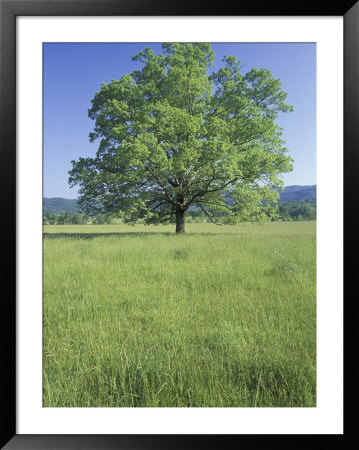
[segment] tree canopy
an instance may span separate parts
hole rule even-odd
[[[79,185],[79,202],[84,212],[91,214],[97,212],[123,214],[126,221],[134,224],[140,217],[148,224],[166,223],[176,216],[176,232],[185,232],[185,214],[190,207],[201,210],[211,221],[216,222],[216,217],[224,211],[238,220],[260,220],[271,219],[277,214],[277,189],[283,185],[280,175],[293,169],[277,121],[278,113],[291,111],[292,107],[285,103],[287,95],[282,89],[280,80],[274,78],[269,70],[264,68],[254,68],[242,75],[240,60],[233,56],[226,56],[218,72],[213,69],[214,53],[209,43],[164,43],[162,54],[156,54],[149,46],[132,59],[142,63],[142,68],[109,83],[103,83],[100,90],[95,93],[88,116],[95,121],[94,131],[90,135],[91,142],[99,138],[99,146],[95,157],[72,161],[69,182],[71,186]]]

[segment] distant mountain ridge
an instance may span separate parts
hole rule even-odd
[[[59,214],[63,212],[68,211],[74,214],[80,211],[80,208],[77,203],[77,199],[67,199],[59,197],[53,198],[49,198],[43,197],[43,214]],[[300,201],[310,199],[316,199],[316,185],[305,186],[293,185],[291,186],[287,186],[284,190],[280,192],[279,202],[294,201]]]
[[[77,203],[77,199],[67,199],[59,197],[53,198],[49,198],[43,197],[43,214],[59,214],[68,211],[74,214],[79,211],[79,207]]]
[[[279,200],[280,202],[293,201],[300,201],[310,199],[316,199],[316,185],[301,186],[297,185],[293,185],[287,186],[284,190],[280,192],[280,196]]]

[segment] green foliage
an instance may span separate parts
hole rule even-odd
[[[84,214],[83,216],[82,214],[81,223],[82,224],[86,224],[90,221],[90,217],[88,215]]]
[[[282,220],[287,221],[296,220],[294,221],[309,220],[316,220],[316,199],[308,199],[301,201],[293,201],[281,202],[278,204],[279,208],[279,214]]]
[[[90,222],[90,221],[94,224],[114,224],[114,219],[111,215],[107,214],[99,214],[90,218],[88,215],[79,213],[73,214],[69,211],[65,211],[60,214],[44,214],[43,219],[43,225],[67,225],[71,224],[76,225],[84,225]]]
[[[56,214],[44,214],[43,219],[43,224],[49,224],[54,225],[56,224],[58,219],[58,215]]]
[[[90,141],[100,140],[95,158],[82,158],[72,163],[69,179],[70,186],[79,185],[79,204],[87,214],[107,213],[124,216],[125,223],[133,223],[142,218],[146,224],[167,223],[174,217],[183,217],[191,206],[199,208],[209,220],[214,222],[225,212],[239,220],[265,220],[276,217],[277,189],[283,186],[279,174],[292,170],[291,162],[282,138],[282,131],[275,121],[279,113],[289,112],[293,108],[285,103],[286,95],[282,90],[280,81],[273,78],[269,70],[254,68],[242,75],[240,62],[233,56],[224,57],[222,68],[210,75],[209,70],[215,57],[209,43],[163,43],[163,54],[156,55],[149,46],[133,58],[143,64],[142,68],[102,86],[93,99],[89,115],[95,122],[94,130],[90,135]]]
[[[71,223],[76,224],[82,224],[82,214],[78,213],[77,213],[73,215],[72,214]]]
[[[107,214],[97,214],[93,219],[93,223],[96,224],[110,224],[114,223],[114,219],[111,215]]]

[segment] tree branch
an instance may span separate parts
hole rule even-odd
[[[211,222],[217,225],[223,225],[219,223],[214,220],[213,216],[212,216],[204,209],[202,205],[199,205],[199,206],[204,213],[209,219]]]

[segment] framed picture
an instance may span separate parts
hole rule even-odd
[[[357,51],[359,7],[355,0],[329,6],[322,2],[291,5],[286,2],[243,2],[206,5],[155,0],[21,1],[1,0],[1,93],[0,106],[2,187],[6,197],[6,218],[3,222],[4,286],[2,340],[4,366],[2,444],[6,448],[189,448],[272,443],[287,446],[294,438],[306,445],[326,439],[341,447],[344,436],[352,431],[353,419],[346,417],[344,435],[343,356],[348,384],[353,370],[351,357],[353,304],[345,304],[347,347],[343,347],[343,282],[354,278],[354,269],[349,264],[343,281],[343,207],[347,234],[354,237],[353,189],[357,168],[359,66]],[[298,159],[310,154],[304,184],[318,184],[318,222],[315,201],[293,206],[289,203],[272,210],[281,182],[276,174],[291,171],[291,161],[276,123],[277,114],[291,111],[290,99],[296,98],[298,124],[290,132],[288,122],[279,122]],[[104,260],[92,242],[102,242],[120,226],[125,240],[134,235],[127,224],[135,221],[146,224],[170,223],[160,238],[168,241],[172,232],[185,233],[184,209],[190,231],[200,224],[202,236],[212,235],[212,221],[230,231],[222,243],[211,241],[213,256],[197,257],[204,249],[196,243],[162,246],[157,233],[143,231],[143,241],[126,242],[126,248],[116,249],[112,240]],[[65,148],[77,144],[81,118],[68,108],[67,96],[80,97],[88,78],[97,76],[86,101],[93,98],[90,116],[96,123],[90,139],[100,138],[100,152],[94,160]],[[271,220],[277,236],[291,230],[285,255],[274,243],[264,251],[244,246],[241,250],[254,259],[246,265],[231,251],[234,225],[241,227],[241,238],[267,240],[254,225],[250,229],[236,222],[253,221],[253,217]],[[43,198],[61,196],[49,187],[55,185],[62,161],[74,154],[68,182],[76,187],[82,208],[66,213],[45,212]],[[167,100],[160,104],[151,99],[157,87],[150,83],[174,67],[177,79],[183,77],[191,54],[196,59],[194,83],[166,81]],[[129,312],[126,320],[112,320],[119,307],[104,311],[94,299],[112,295],[116,275],[125,277],[121,308]],[[115,169],[124,190],[133,180],[132,175],[146,158],[149,183],[143,188],[143,172],[119,206],[109,186]],[[238,283],[225,288],[232,276],[243,281],[247,312],[258,318],[256,338],[236,311]],[[185,119],[175,99],[182,95],[175,85],[197,91],[197,119]],[[145,262],[146,238],[168,255],[161,271],[151,272]],[[193,275],[203,268],[203,287],[190,280],[179,283],[180,293],[171,290],[173,267],[182,267],[188,277],[191,264]],[[262,266],[259,272],[271,281],[262,285],[262,306],[254,306],[249,293],[259,289],[249,274],[258,258]],[[136,121],[128,116],[127,105],[137,105],[126,82],[141,85],[142,101]],[[139,64],[132,73],[123,56],[105,76],[97,67],[110,66],[117,55],[131,54]],[[186,125],[194,148],[206,148],[206,158],[198,157],[179,139]],[[148,295],[149,278],[162,294],[145,309],[140,297]],[[76,240],[76,262],[66,266],[67,238]],[[168,178],[169,190],[162,183],[162,156],[176,174]],[[236,371],[235,353],[247,346],[247,362]],[[102,276],[85,269],[98,259],[110,276]],[[115,141],[129,151],[124,159],[111,159]],[[217,52],[224,62],[208,73],[203,68]],[[148,156],[145,149],[154,135],[158,136],[154,160]],[[195,291],[199,302],[212,295],[210,315],[204,304],[190,305]],[[123,95],[123,103],[103,99],[112,88]],[[82,272],[90,288],[78,287],[71,274]],[[142,347],[138,329],[158,337]],[[138,274],[123,265],[124,254],[138,264]],[[207,101],[205,127],[197,130],[203,102]],[[240,162],[251,169],[241,179],[233,167]],[[71,316],[71,329],[79,328],[78,340],[61,321]],[[123,129],[112,118],[108,104],[123,118]],[[226,314],[220,306],[225,295],[234,300]],[[295,311],[281,303],[292,296],[297,299]],[[285,343],[283,355],[270,347],[273,341]],[[160,335],[165,344],[159,357],[151,359],[151,351],[158,353]],[[79,317],[74,301],[81,304],[88,318]],[[237,149],[242,145],[252,155],[247,161]],[[111,72],[124,69],[121,81],[113,80]],[[61,143],[51,155],[47,148],[49,141]],[[350,258],[354,245],[345,241],[345,255]],[[51,311],[43,298],[44,290],[55,305]],[[196,361],[196,371],[184,371],[189,360]],[[115,376],[110,364],[122,364],[121,374]],[[226,141],[229,132],[237,139],[235,148]],[[169,305],[163,305],[164,291],[171,292]],[[120,170],[139,151],[135,164]],[[192,118],[195,103],[183,107]],[[279,75],[284,88],[270,73],[266,66]],[[94,175],[102,173],[102,183],[94,185]],[[311,249],[305,256],[296,240]],[[291,84],[284,79],[290,67],[293,74]],[[280,283],[286,286],[286,295],[278,295]],[[188,46],[183,65],[176,62]],[[93,351],[85,365],[86,350],[92,345]],[[259,328],[271,324],[274,335]],[[99,276],[97,286],[85,276]],[[166,328],[164,319],[180,321]],[[241,103],[243,115],[230,106]],[[67,122],[57,121],[60,108]],[[168,140],[172,139],[176,150],[168,150]],[[174,310],[181,301],[188,302],[181,310]],[[231,54],[246,55],[241,63]],[[352,401],[346,389],[345,407]],[[138,311],[132,308],[130,299],[137,301]],[[300,184],[294,177],[284,184]],[[140,283],[148,276],[146,290]],[[241,94],[232,87],[241,84]],[[103,353],[99,366],[99,344]],[[132,288],[137,295],[126,297]],[[207,159],[216,150],[216,159]],[[62,247],[53,247],[62,238]],[[177,344],[169,344],[170,334]],[[187,325],[180,330],[183,317]],[[102,288],[105,294],[93,294]]]

